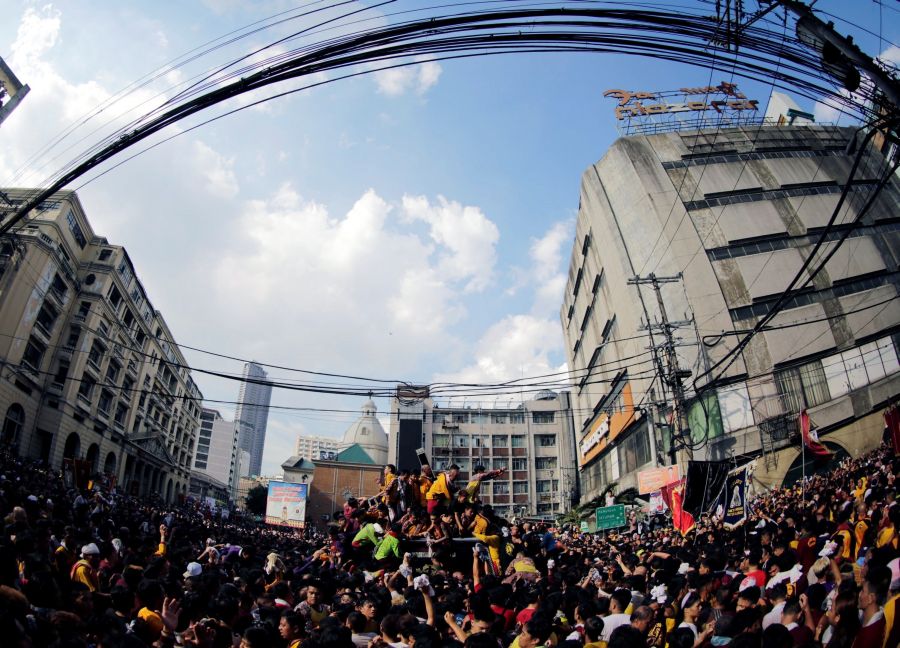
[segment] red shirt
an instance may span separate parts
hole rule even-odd
[[[514,629],[516,620],[516,611],[513,609],[507,609],[499,605],[491,605],[491,610],[499,616],[503,617],[505,621],[505,625],[504,629],[507,631]]]
[[[851,648],[868,648],[881,646],[883,642],[885,629],[885,620],[883,615],[876,621],[859,629]]]
[[[745,576],[754,579],[755,585],[761,589],[764,589],[767,579],[765,572],[759,569],[748,572]]]

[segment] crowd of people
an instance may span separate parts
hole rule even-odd
[[[897,608],[900,597],[900,509],[895,481],[900,461],[887,446],[865,456],[842,462],[827,474],[755,498],[743,525],[726,529],[720,520],[703,515],[685,537],[671,527],[635,523],[614,532],[594,533],[502,519],[479,500],[480,484],[499,473],[475,469],[466,484],[456,485],[457,467],[435,475],[427,465],[412,473],[386,467],[382,491],[365,501],[348,500],[325,533],[263,525],[239,514],[223,519],[194,501],[173,505],[106,489],[68,489],[60,472],[16,456],[0,455],[0,513],[5,521],[0,546],[0,643],[4,646],[98,647],[309,648],[433,648],[441,645],[474,648],[704,648],[708,646],[761,647],[896,648],[900,643]]]

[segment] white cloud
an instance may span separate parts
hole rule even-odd
[[[490,327],[477,343],[475,351],[475,362],[458,371],[439,375],[435,380],[455,382],[502,382],[527,377],[551,374],[564,371],[564,367],[552,365],[551,358],[561,347],[562,335],[558,321],[550,319],[520,314],[505,317]]]
[[[197,167],[206,178],[206,188],[211,194],[228,198],[233,198],[238,194],[239,188],[237,179],[234,172],[234,157],[228,158],[222,155],[206,144],[198,140],[194,144],[194,161]]]
[[[379,71],[374,74],[379,93],[389,96],[400,96],[411,91],[420,96],[425,95],[430,89],[436,85],[443,71],[441,64],[423,57],[416,58],[416,64],[397,67]]]
[[[900,66],[900,48],[896,45],[891,45],[886,49],[880,53],[879,57],[882,61],[890,64],[894,66]]]
[[[499,231],[496,225],[486,217],[478,207],[466,206],[439,196],[438,203],[433,206],[425,196],[404,196],[402,203],[406,221],[422,221],[430,225],[430,238],[446,250],[440,261],[441,274],[455,280],[466,280],[465,291],[470,292],[484,290],[491,281],[496,260],[495,248],[499,238]]]

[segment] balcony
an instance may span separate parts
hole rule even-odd
[[[512,456],[517,457],[522,457],[527,456],[527,447],[513,447],[512,450]]]
[[[526,492],[526,494],[513,494],[513,502],[519,504],[524,504],[529,502],[529,496]]]
[[[528,480],[528,473],[526,469],[522,471],[512,471],[512,479],[517,481]]]
[[[493,494],[493,500],[495,504],[507,504],[510,502],[510,498],[509,494]]]
[[[495,457],[505,457],[509,456],[509,448],[505,447],[494,447],[492,450],[492,455]]]

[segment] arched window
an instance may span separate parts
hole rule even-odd
[[[0,437],[4,445],[17,445],[25,422],[25,415],[23,407],[17,403],[14,403],[8,408]]]

